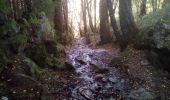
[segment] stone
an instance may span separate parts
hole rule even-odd
[[[115,78],[110,77],[109,80],[110,82],[115,83],[117,82],[117,79]]]
[[[101,81],[104,76],[103,74],[98,74],[94,76],[94,79],[98,81]]]
[[[86,88],[80,88],[79,91],[82,97],[83,96],[85,99],[90,100],[94,100],[94,97],[92,91]]]
[[[107,83],[107,79],[104,77],[103,76],[102,81],[103,83]]]

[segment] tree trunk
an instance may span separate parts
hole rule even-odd
[[[94,0],[94,25],[95,33],[97,29],[95,28],[97,28],[96,23],[97,23],[96,20],[97,20],[96,15],[97,15],[96,10],[97,9],[96,4],[97,3],[96,0]]]
[[[95,30],[94,32],[94,26],[93,25],[91,13],[90,14],[91,8],[91,3],[88,3],[87,6],[88,15],[89,19],[89,24],[91,29],[94,34]]]
[[[83,18],[84,30],[85,35],[87,32],[87,23],[86,14],[87,16],[86,9],[86,0],[81,0],[81,5],[83,16]]]
[[[101,43],[103,44],[111,42],[112,38],[110,34],[110,29],[109,31],[110,26],[109,22],[109,18],[107,5],[107,1],[105,0],[100,0],[100,10],[99,8],[100,12],[100,33]]]
[[[133,15],[132,14],[132,9],[131,0],[119,0],[119,10],[120,24],[122,32],[122,33],[125,38],[126,43],[132,42],[132,41],[135,37],[135,36],[138,32],[138,30],[135,24]]]
[[[63,15],[62,2],[60,1],[58,1],[56,5],[54,18],[55,30],[60,33],[60,36],[63,32]]]
[[[66,35],[68,32],[68,2],[69,1],[65,0],[63,2],[63,6],[64,20],[64,28]]]
[[[109,10],[109,14],[111,22],[112,27],[114,31],[113,35],[114,34],[115,34],[117,41],[118,42],[121,49],[121,51],[125,49],[126,48],[126,44],[122,36],[121,37],[121,33],[118,28],[115,16],[114,13],[115,15],[116,6],[115,4],[115,9],[113,9],[113,2],[111,0],[107,0],[107,5]]]
[[[140,12],[139,16],[141,17],[145,15],[146,13],[146,4],[147,0],[141,0],[140,8]]]

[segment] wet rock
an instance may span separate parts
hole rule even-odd
[[[75,70],[75,69],[72,63],[67,61],[65,63],[66,69],[71,70]]]
[[[96,75],[95,75],[94,79],[98,81],[101,81],[104,76],[103,74],[98,74]]]
[[[97,82],[93,83],[90,87],[91,90],[94,91],[102,89],[101,88]]]
[[[115,83],[117,82],[117,79],[115,78],[110,77],[109,80],[110,82]]]
[[[99,73],[104,74],[108,72],[109,70],[106,68],[101,67],[101,66],[98,62],[94,60],[94,62],[93,60],[90,64],[94,69],[96,73]]]
[[[103,76],[102,81],[103,83],[107,83],[107,79],[104,77]]]
[[[80,88],[79,91],[82,97],[83,96],[85,99],[90,100],[94,100],[94,97],[92,91],[88,89],[84,88]]]

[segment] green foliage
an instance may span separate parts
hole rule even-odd
[[[35,10],[35,11],[39,12],[43,11],[48,15],[50,16],[50,14],[53,14],[54,10],[55,4],[54,0],[33,0],[33,7]]]
[[[39,22],[35,14],[30,14],[28,20],[28,22],[31,26],[36,27],[38,26]]]
[[[169,49],[170,49],[170,35],[169,37],[170,31],[170,6],[167,6],[163,8],[154,12],[144,16],[140,22],[140,25],[141,33],[139,37],[141,38],[139,39],[144,38],[145,38],[145,43],[146,42],[145,44],[150,44],[149,41],[151,42],[152,40],[152,36],[154,36],[154,34],[159,33],[164,34],[161,36],[165,38],[163,39],[162,37],[161,39],[163,40],[159,40],[159,41],[163,41],[164,45],[163,43],[163,47],[165,47]],[[146,40],[150,40],[147,42],[146,41]],[[143,42],[144,40],[140,41]]]
[[[170,6],[168,6],[164,8],[156,11],[144,16],[140,22],[140,28],[143,29],[149,29],[147,28],[151,29],[155,29],[153,28],[159,23],[164,24],[168,24],[169,26],[170,22],[170,17],[169,19],[170,11]]]
[[[27,38],[26,34],[18,34],[18,35],[11,37],[11,43],[14,44],[18,45],[22,45],[27,43]]]
[[[142,18],[142,21],[140,21],[140,28],[146,30],[144,29],[148,30],[148,28],[152,30],[153,30],[156,24],[160,21],[161,21],[161,20],[163,16],[163,12],[160,10],[156,11],[158,12],[154,12],[150,14],[146,15]]]
[[[164,8],[170,6],[170,0],[164,0],[163,6]]]
[[[2,13],[7,14],[9,11],[9,7],[7,1],[8,0],[0,0],[0,13]]]
[[[6,21],[5,24],[6,25],[1,26],[0,29],[0,37],[1,37],[7,34],[8,33],[10,33],[10,35],[17,33],[19,30],[18,26],[19,28],[19,26],[15,20],[14,19],[10,19]]]

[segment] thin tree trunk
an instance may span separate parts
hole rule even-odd
[[[90,14],[91,8],[91,3],[88,3],[87,8],[89,20],[89,24],[91,29],[94,34],[95,30],[94,32],[94,26],[93,25],[91,13]]]
[[[96,9],[97,9],[96,4],[97,3],[96,0],[94,0],[94,26],[95,32],[97,27],[96,25],[97,21],[96,23],[96,14],[97,16]]]
[[[141,0],[140,8],[140,12],[139,16],[141,17],[145,15],[146,13],[146,4],[147,0]]]
[[[84,31],[85,35],[87,32],[87,24],[86,20],[87,22],[86,15],[87,15],[86,10],[86,0],[81,0],[81,3],[83,16],[84,29]]]

